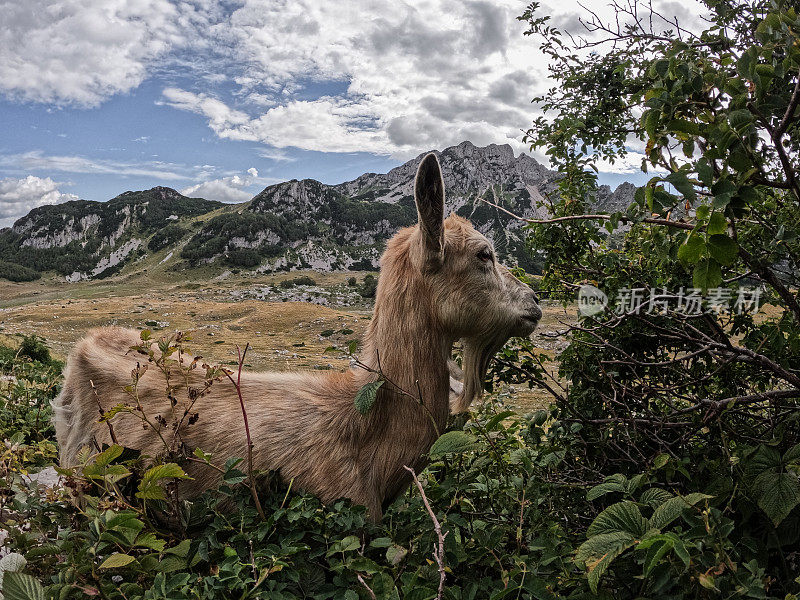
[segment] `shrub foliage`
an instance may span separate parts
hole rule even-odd
[[[132,372],[131,394],[142,368],[206,371],[206,388],[182,390],[177,376],[164,392],[173,401],[175,422],[152,420],[132,402],[98,416],[110,424],[120,410],[141,416],[144,426],[176,432],[147,458],[120,447],[86,448],[78,467],[62,472],[67,488],[43,492],[26,475],[53,460],[55,448],[46,414],[58,378],[34,339],[29,350],[0,350],[5,377],[0,394],[0,525],[18,556],[4,575],[3,592],[13,598],[286,598],[353,599],[748,598],[796,599],[800,593],[800,324],[797,233],[800,192],[797,187],[800,24],[793,8],[780,2],[705,1],[713,15],[705,31],[693,33],[654,18],[641,20],[636,3],[614,4],[620,18],[609,24],[589,14],[587,39],[564,37],[533,4],[522,17],[550,60],[559,85],[539,101],[546,112],[527,135],[532,145],[544,145],[563,174],[558,195],[548,199],[554,218],[529,225],[529,244],[549,251],[539,289],[568,303],[581,283],[601,286],[613,303],[621,291],[637,289],[648,305],[582,316],[569,328],[556,373],[549,368],[550,356],[519,339],[503,348],[487,382],[498,391],[506,382],[525,383],[550,392],[552,407],[522,416],[507,408],[503,391],[496,393],[465,422],[457,418],[429,452],[430,465],[375,525],[366,521],[364,509],[342,500],[326,506],[268,473],[253,473],[240,458],[218,465],[213,455],[182,443],[181,429],[209,417],[192,408],[210,385],[229,385],[225,371],[188,355],[182,334],[146,344],[147,364]],[[596,187],[597,160],[622,160],[634,135],[646,146],[643,167],[655,173],[626,212],[591,216],[583,213]],[[221,473],[221,487],[191,501],[179,496],[186,465],[199,462]],[[194,247],[200,259],[213,239],[250,223],[212,219]],[[734,311],[738,285],[760,288],[765,308]],[[694,314],[674,304],[691,288],[705,309]],[[596,43],[608,43],[610,52],[591,53]]]

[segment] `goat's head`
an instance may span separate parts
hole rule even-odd
[[[466,220],[455,215],[444,218],[444,186],[438,160],[433,153],[424,158],[419,167],[415,183],[415,195],[419,216],[417,230],[410,241],[411,258],[427,282],[441,329],[456,339],[502,339],[502,344],[511,336],[527,336],[533,331],[541,315],[535,292],[520,281],[503,265],[498,262],[492,243]]]
[[[454,409],[464,411],[471,401],[481,393],[481,382],[491,357],[512,336],[530,336],[542,315],[535,292],[520,281],[504,266],[498,263],[492,243],[466,220],[455,215],[444,218],[444,185],[438,160],[434,154],[428,154],[419,166],[415,182],[415,197],[419,218],[419,224],[393,239],[383,267],[396,267],[386,263],[406,253],[407,266],[420,280],[438,328],[451,340],[464,339],[464,391]]]

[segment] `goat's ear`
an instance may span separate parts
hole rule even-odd
[[[432,152],[424,157],[419,166],[415,181],[415,199],[418,211],[420,231],[424,245],[429,257],[435,260],[441,260],[444,246],[444,184],[438,159]]]

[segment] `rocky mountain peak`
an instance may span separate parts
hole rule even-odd
[[[23,267],[31,274],[54,271],[73,281],[84,278],[106,276],[153,253],[161,253],[158,264],[179,270],[205,264],[249,268],[265,271],[300,269],[329,270],[374,270],[387,239],[402,227],[413,224],[417,218],[412,186],[418,165],[427,152],[383,174],[367,173],[353,180],[332,186],[313,179],[292,180],[268,186],[246,204],[229,206],[199,198],[189,198],[163,185],[142,191],[128,191],[106,202],[76,201],[37,208],[16,222],[12,229],[0,231],[0,260]],[[543,217],[549,215],[543,198],[556,191],[558,176],[525,153],[517,155],[508,144],[479,147],[468,141],[434,152],[439,158],[446,187],[447,211],[470,219],[476,228],[492,240],[503,261],[537,272],[540,260],[526,249],[523,224],[485,201],[497,203],[524,217]],[[622,183],[615,191],[602,185],[593,204],[595,210],[612,211],[623,209],[633,200],[635,185]],[[218,211],[207,218],[195,219],[212,211]]]
[[[258,213],[268,213],[282,216],[289,215],[300,215],[305,218],[340,194],[332,187],[313,179],[293,180],[271,185],[266,188],[251,200],[249,210]]]

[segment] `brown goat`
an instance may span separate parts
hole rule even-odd
[[[354,398],[361,387],[379,376],[360,367],[344,372],[300,372],[242,373],[241,385],[249,419],[255,469],[277,471],[282,478],[328,502],[343,496],[366,506],[372,519],[379,520],[383,508],[402,492],[411,479],[404,466],[420,469],[437,434],[432,422],[443,432],[450,411],[448,362],[454,341],[464,339],[464,391],[453,401],[452,412],[466,411],[472,400],[480,395],[482,378],[493,354],[512,336],[528,336],[541,316],[535,293],[497,262],[491,243],[466,220],[454,215],[444,218],[444,185],[437,157],[431,153],[421,161],[414,184],[419,224],[400,231],[390,240],[383,256],[373,317],[364,338],[361,362],[386,377],[372,410],[364,417],[354,408]],[[98,401],[104,410],[131,400],[123,389],[141,356],[128,350],[141,342],[135,330],[110,327],[92,330],[74,349],[67,363],[63,391],[54,402],[55,426],[63,467],[73,466],[82,447],[112,443],[107,424],[98,422]],[[247,447],[236,390],[226,381],[214,384],[195,406],[201,419],[181,433],[190,450],[197,447],[213,454],[215,461],[246,456]],[[159,446],[157,435],[134,415],[121,413],[113,418],[114,430],[120,445],[154,453]],[[138,398],[150,417],[171,415],[162,372],[151,367],[138,382]],[[186,470],[194,478],[181,484],[182,493],[192,496],[218,483],[218,472],[193,462]]]

